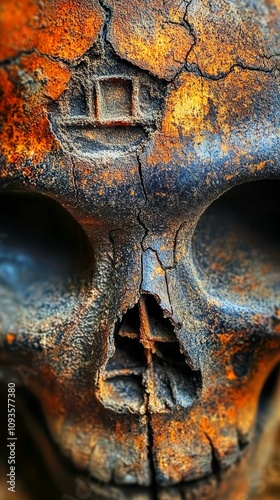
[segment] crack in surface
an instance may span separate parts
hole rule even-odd
[[[221,474],[222,472],[221,463],[217,455],[216,449],[209,435],[205,432],[205,435],[210,444],[212,455],[212,460],[211,464],[212,468],[212,474],[217,478],[218,484],[221,482]]]
[[[112,251],[112,253],[109,253],[107,254],[111,264],[112,268],[112,277],[113,279],[113,274],[116,268],[115,264],[116,260],[116,251],[115,236],[118,231],[122,231],[122,228],[117,228],[109,231],[109,240],[111,245]]]
[[[145,248],[144,252],[148,250],[149,250],[154,253],[158,262],[160,266],[164,272],[165,277],[166,289],[169,302],[171,309],[170,313],[173,315],[173,309],[171,301],[171,297],[170,295],[168,282],[166,272],[167,270],[171,270],[174,269],[175,266],[164,266],[159,256],[157,251],[153,248],[152,247],[149,247]]]
[[[146,189],[144,181],[143,174],[142,166],[139,153],[137,153],[136,156],[138,164],[138,169],[141,187],[144,197],[144,202],[139,208],[139,210],[137,216],[137,220],[140,225],[144,230],[144,234],[141,241],[141,247],[143,252],[145,251],[144,246],[144,241],[148,234],[149,230],[147,226],[145,224],[141,217],[144,207],[146,207],[148,200],[147,192]],[[143,265],[142,267],[142,276],[143,274]],[[141,281],[142,283],[142,278]]]
[[[36,50],[37,49],[33,48],[29,50],[23,50],[17,53],[15,56],[0,60],[0,67],[8,66],[9,65],[18,62],[16,61],[22,57],[30,55],[36,51]]]
[[[233,64],[227,72],[216,75],[212,75],[202,72],[197,64],[189,64],[187,63],[184,68],[186,72],[191,73],[206,79],[214,81],[218,81],[222,80],[226,78],[233,72],[234,72],[235,68],[241,69],[243,71],[261,72],[262,73],[271,74],[277,69],[276,65],[269,69],[267,68],[260,68],[252,66],[246,66],[240,63]]]
[[[10,64],[18,64],[20,59],[25,56],[29,56],[33,54],[35,54],[41,57],[54,62],[59,62],[63,64],[72,69],[75,65],[70,61],[61,57],[57,56],[54,56],[40,51],[38,48],[33,47],[31,48],[32,49],[19,51],[15,56],[2,60],[0,60],[0,67],[12,65]]]
[[[170,82],[170,84],[174,83],[177,78],[185,71],[196,74],[204,78],[216,81],[221,80],[227,77],[236,68],[243,70],[254,71],[266,73],[272,73],[276,70],[279,69],[277,63],[271,68],[261,68],[256,66],[252,66],[241,63],[234,63],[227,72],[220,73],[217,75],[212,75],[205,73],[200,69],[199,64],[189,64],[188,59],[191,53],[196,45],[198,40],[195,30],[191,24],[188,19],[188,10],[194,0],[190,0],[186,5],[185,13],[183,17],[183,23],[177,23],[169,21],[170,24],[174,24],[184,26],[188,31],[193,38],[193,42],[186,56],[186,61],[184,65],[175,75]],[[279,52],[275,54],[268,55],[264,54],[259,54],[259,58],[260,57],[269,61],[275,57],[279,57],[280,56]]]
[[[112,18],[112,9],[108,6],[104,0],[98,0],[99,4],[105,15],[104,23],[103,26],[101,34],[101,37],[105,42],[110,44],[111,47],[110,41],[109,43],[107,36],[108,34],[108,26]]]
[[[188,223],[187,221],[183,221],[177,229],[175,235],[174,239],[173,254],[173,261],[174,263],[171,269],[175,269],[177,265],[178,261],[176,256],[178,243],[179,235],[183,227],[188,225]]]
[[[197,44],[197,37],[194,30],[193,26],[190,23],[188,19],[188,10],[191,5],[193,1],[194,0],[190,0],[187,4],[183,18],[184,19],[183,24],[188,30],[193,39],[193,43],[190,48],[186,56],[186,62],[188,58],[195,45]]]
[[[158,486],[156,480],[156,471],[153,454],[153,447],[154,449],[153,440],[153,431],[151,419],[151,415],[149,411],[148,404],[149,406],[149,395],[146,389],[145,388],[145,393],[147,397],[147,401],[145,410],[147,410],[145,414],[147,419],[147,446],[148,458],[150,463],[151,481],[151,486],[150,484],[151,492],[151,500],[158,500],[157,490]]]
[[[76,166],[73,158],[72,155],[69,155],[69,156],[71,163],[71,174],[73,182],[74,191],[76,203],[80,202],[79,201],[78,192],[78,186],[76,174],[75,170]]]
[[[188,9],[192,3],[193,1],[194,0],[190,0],[190,1],[186,3],[186,6],[185,11],[183,15],[183,19],[181,23],[172,22],[171,20],[167,21],[167,24],[171,24],[184,27],[188,32],[192,38],[193,42],[190,47],[185,57],[185,61],[187,61],[190,54],[193,49],[197,43],[197,38],[194,30],[192,26],[189,22],[187,18],[188,13]],[[180,75],[185,71],[185,64],[183,64],[181,68],[175,73],[174,77],[170,80],[169,85],[174,84],[175,80],[177,80]],[[182,64],[182,61],[177,61],[174,57],[174,61],[177,63]]]
[[[166,271],[165,269],[165,275],[166,289],[169,302],[171,310],[170,312],[173,317],[173,308],[170,294],[168,281]]]

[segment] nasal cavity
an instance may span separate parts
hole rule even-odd
[[[201,388],[202,380],[200,372],[192,370],[186,362],[186,357],[181,350],[172,322],[163,316],[163,312],[154,297],[150,295],[141,295],[139,302],[125,314],[122,320],[116,327],[114,337],[114,353],[101,373],[99,384],[99,396],[104,406],[119,412],[131,412],[142,414],[149,412],[168,412],[177,407],[188,408],[193,405]]]

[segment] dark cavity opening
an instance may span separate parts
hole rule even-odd
[[[158,340],[162,342],[173,342],[178,341],[174,332],[174,327],[169,318],[163,316],[163,312],[161,308],[155,298],[151,295],[147,294],[145,297],[145,302],[149,319],[150,326],[151,332],[151,336],[153,340]]]
[[[138,304],[133,307],[133,308],[128,310],[123,319],[120,326],[120,331],[125,331],[129,333],[134,333],[138,335],[139,335],[140,327],[140,322],[139,315]]]
[[[250,301],[265,303],[274,302],[280,291],[280,206],[279,202],[280,182],[276,180],[266,180],[247,183],[236,187],[230,190],[211,204],[201,217],[193,236],[193,253],[201,277],[205,282],[205,286],[214,294],[227,296],[232,300],[246,304]]]
[[[115,352],[113,356],[108,361],[106,366],[106,370],[108,374],[112,371],[118,370],[127,369],[140,368],[142,371],[145,361],[144,352],[144,348],[137,339],[127,338],[117,335],[115,339]]]
[[[75,219],[58,203],[52,199],[40,194],[17,191],[7,192],[0,192],[0,304],[6,308],[15,308],[14,313],[19,315],[30,306],[33,315],[38,316],[51,313],[52,305],[59,304],[59,297],[64,294],[77,294],[86,284],[90,278],[92,262],[91,248],[85,233]],[[18,306],[23,306],[23,311],[19,311]],[[24,318],[18,317],[21,324]],[[10,316],[14,316],[12,309]]]
[[[193,371],[187,364],[184,354],[180,352],[180,346],[174,331],[174,327],[168,318],[164,318],[162,310],[156,300],[151,295],[146,295],[141,297],[144,301],[149,323],[145,325],[146,331],[140,331],[139,303],[125,314],[122,322],[116,327],[115,338],[115,351],[112,357],[108,360],[102,377],[106,385],[106,389],[101,385],[101,398],[104,405],[119,411],[139,411],[142,406],[148,381],[153,381],[149,390],[150,397],[153,391],[153,399],[158,401],[157,411],[164,411],[179,406],[189,408],[194,402],[202,386],[202,380],[201,373]]]

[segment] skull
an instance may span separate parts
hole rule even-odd
[[[1,92],[1,223],[0,234],[1,325],[3,376],[5,380],[36,359],[36,376],[28,376],[28,387],[39,400],[52,437],[77,468],[91,474],[101,495],[120,489],[130,495],[129,484],[157,498],[234,498],[248,491],[248,471],[255,467],[255,451],[263,442],[272,442],[279,416],[280,310],[280,275],[278,218],[279,78],[277,48],[279,32],[279,1],[240,2],[238,8],[232,0],[148,1],[141,2],[70,0],[44,1],[24,0],[13,7],[5,0],[2,7]]]

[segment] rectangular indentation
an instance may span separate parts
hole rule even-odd
[[[100,121],[118,121],[121,119],[130,119],[133,115],[133,107],[132,103],[133,85],[132,80],[120,78],[113,77],[115,78],[100,79],[98,82],[99,93],[98,112],[98,117]]]

